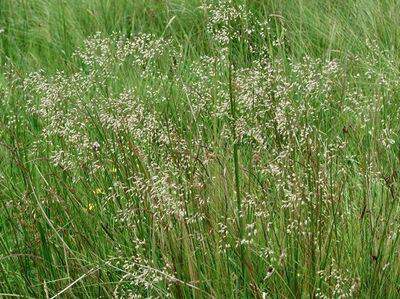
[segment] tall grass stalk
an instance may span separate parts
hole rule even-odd
[[[399,298],[399,193],[400,141],[399,2],[391,0],[321,1],[169,0],[101,1],[3,0],[0,4],[0,216],[0,297],[45,298],[309,298]]]

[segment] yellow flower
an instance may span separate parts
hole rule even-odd
[[[103,190],[100,188],[96,188],[93,192],[94,196],[95,195],[103,194]]]
[[[87,210],[90,212],[91,211],[94,209],[94,205],[91,203],[89,203],[88,206]]]

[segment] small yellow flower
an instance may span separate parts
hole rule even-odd
[[[93,192],[94,195],[104,194],[103,190],[100,188],[96,188]]]
[[[94,209],[94,205],[91,203],[89,203],[88,206],[87,210],[90,212],[91,211]]]

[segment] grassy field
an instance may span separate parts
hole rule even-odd
[[[400,144],[400,2],[396,0],[321,1],[317,0],[235,0],[229,1],[169,0],[1,0],[0,8],[0,298],[51,298],[400,298],[400,191],[399,186]]]

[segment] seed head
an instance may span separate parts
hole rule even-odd
[[[100,149],[100,145],[97,141],[93,143],[92,146],[93,151],[98,152]]]

